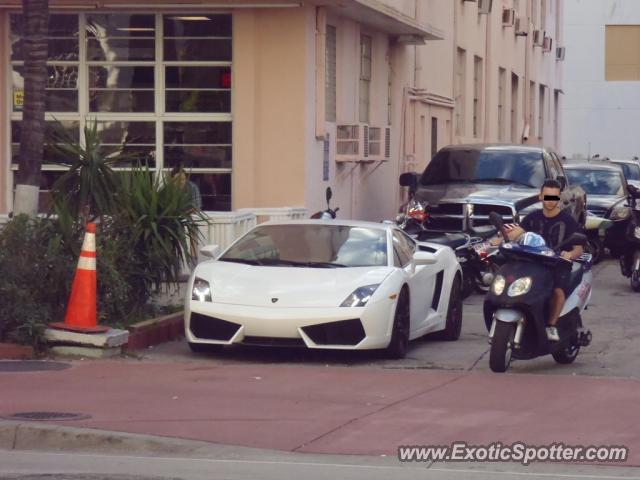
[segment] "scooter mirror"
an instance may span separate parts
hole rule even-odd
[[[326,190],[326,197],[327,205],[329,205],[329,203],[332,197],[332,191],[331,187],[327,187]]]

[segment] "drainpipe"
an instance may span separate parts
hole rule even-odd
[[[526,19],[529,33],[526,38],[525,43],[525,63],[524,96],[525,104],[523,109],[524,115],[523,131],[521,137],[521,143],[525,143],[529,138],[531,126],[529,122],[532,112],[530,112],[531,106],[531,94],[532,94],[530,86],[530,52],[533,48],[533,24],[531,23],[532,13],[532,4],[527,2]]]
[[[489,109],[490,87],[489,77],[492,70],[490,67],[491,65],[490,53],[491,49],[491,34],[490,36],[491,28],[491,12],[486,15],[485,47],[485,63],[484,88],[485,92],[484,111],[484,125],[483,132],[484,142],[487,143],[489,139]]]

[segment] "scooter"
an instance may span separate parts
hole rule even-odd
[[[628,185],[629,193],[629,201],[632,217],[626,232],[626,237],[628,245],[624,253],[620,258],[621,271],[623,275],[630,278],[632,289],[636,292],[640,292],[640,202],[637,201],[640,199],[640,189],[632,185]]]
[[[605,249],[604,240],[607,229],[611,227],[613,223],[611,220],[588,213],[587,214],[585,225],[585,232],[587,236],[587,244],[585,247],[586,251],[592,255],[594,264],[599,263],[603,258]]]
[[[415,200],[415,176],[402,174],[400,178],[400,185],[409,187],[409,201],[401,209],[402,213],[398,214],[395,220],[396,224],[409,235],[420,241],[435,243],[448,246],[454,250],[461,266],[463,275],[462,296],[466,299],[474,290],[483,294],[487,292],[499,268],[497,260],[498,249],[490,244],[489,239],[497,234],[496,227],[490,226],[477,227],[471,230],[472,235],[464,233],[452,233],[432,231],[428,230],[429,216],[426,203]]]
[[[592,255],[587,253],[573,262],[564,259],[558,254],[563,247],[577,243],[586,243],[586,235],[577,233],[572,235],[555,251],[545,245],[541,236],[529,233],[527,239],[533,239],[538,246],[532,246],[534,242],[506,243],[500,246],[500,253],[505,259],[505,263],[496,277],[484,301],[484,321],[489,332],[490,352],[490,369],[495,372],[505,372],[513,359],[526,360],[549,354],[560,364],[569,364],[575,361],[581,348],[590,345],[592,338],[591,332],[583,327],[581,314],[588,306],[592,292]],[[570,291],[557,325],[560,341],[552,342],[547,339],[545,327],[548,316],[549,301],[552,295],[552,270],[561,268],[570,270]],[[491,223],[501,230],[505,239],[507,234],[500,216],[493,211],[490,215]]]
[[[340,208],[339,207],[335,209],[331,209],[330,205],[330,201],[332,197],[332,191],[330,187],[327,187],[325,194],[327,205],[327,209],[323,211],[316,212],[309,218],[313,219],[317,219],[328,220],[335,219]]]

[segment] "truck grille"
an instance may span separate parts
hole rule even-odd
[[[502,205],[473,204],[473,213],[469,215],[467,209],[466,204],[442,204],[438,206],[429,208],[430,218],[427,228],[430,230],[452,232],[456,232],[465,231],[472,227],[486,226],[490,224],[489,217],[489,213],[493,211],[501,215],[505,223],[511,223],[515,222],[514,216],[511,207]]]

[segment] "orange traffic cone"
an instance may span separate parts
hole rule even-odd
[[[54,328],[83,333],[100,333],[108,331],[109,327],[97,326],[97,307],[96,288],[97,284],[96,273],[96,246],[95,237],[96,227],[95,223],[88,223],[79,260],[73,282],[69,301],[65,317],[64,323],[56,323],[49,325]]]

